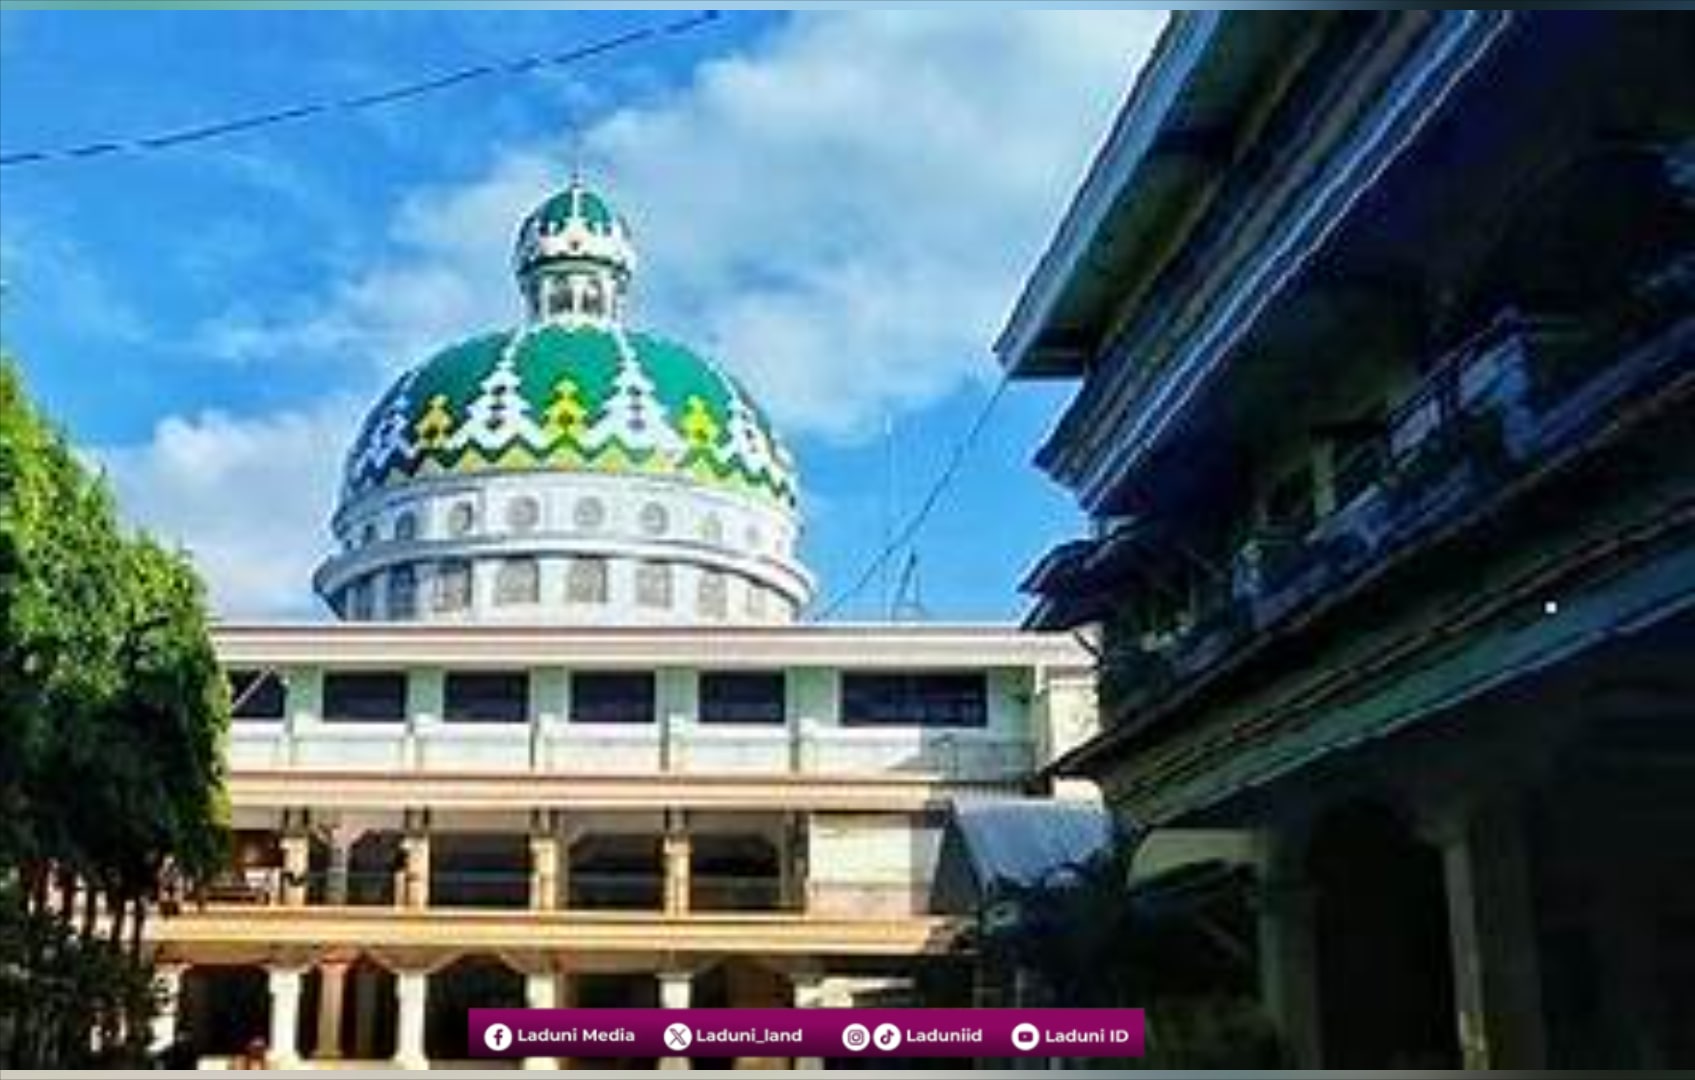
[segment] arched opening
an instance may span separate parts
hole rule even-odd
[[[792,1005],[793,989],[788,978],[750,959],[734,956],[715,965],[694,977],[691,1004],[697,1008],[783,1008]],[[699,1069],[780,1069],[790,1067],[791,1059],[786,1056],[700,1058],[692,1058],[693,1067]]]
[[[269,987],[267,973],[260,967],[248,965],[197,965],[184,972],[179,995],[179,1030],[186,1034],[196,1056],[230,1056],[241,1052],[252,1039],[268,1037],[269,1013]]]
[[[1308,869],[1315,892],[1317,984],[1323,1067],[1328,1068],[1459,1068],[1445,885],[1440,852],[1416,838],[1394,813],[1380,805],[1361,801],[1327,812],[1315,831],[1308,854]]]
[[[398,1012],[393,974],[364,955],[349,963],[319,964],[303,976],[296,1045],[304,1059],[315,1060],[387,1061],[396,1053],[396,1027]]]
[[[521,1008],[526,1005],[525,978],[495,956],[470,955],[429,976],[427,987],[425,1053],[433,1061],[466,1061],[470,1059],[468,1043],[468,1010],[472,1008]]]
[[[650,1009],[659,1007],[659,982],[651,973],[598,973],[588,972],[573,976],[574,1008],[635,1008]],[[650,1057],[611,1057],[601,1058],[579,1056],[573,1059],[579,1069],[654,1069],[658,1060]]]
[[[389,1060],[395,1055],[398,1012],[395,975],[385,967],[362,955],[348,968],[345,978],[342,1036],[345,1057],[356,1060]]]
[[[347,903],[356,905],[392,906],[395,902],[395,877],[403,863],[399,833],[390,831],[374,831],[363,834],[350,847],[348,854]]]

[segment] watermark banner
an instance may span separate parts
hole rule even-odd
[[[807,1009],[778,1008],[718,1009],[474,1009],[469,1010],[470,1051],[477,1057],[724,1057],[747,1056],[845,1057],[1140,1057],[1144,1046],[1143,1011],[1138,1009]]]

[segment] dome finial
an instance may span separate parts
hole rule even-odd
[[[533,322],[606,325],[622,322],[628,285],[637,261],[627,225],[604,197],[582,182],[578,160],[573,152],[571,179],[566,188],[547,199],[522,222],[514,254],[514,267]]]
[[[580,132],[574,120],[568,117],[566,123],[570,165],[568,189],[578,189],[583,187],[582,150]]]

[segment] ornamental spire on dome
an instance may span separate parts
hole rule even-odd
[[[572,178],[566,188],[544,201],[521,223],[514,252],[514,267],[532,323],[610,326],[623,323],[629,283],[637,263],[628,225],[605,198],[582,182],[574,165]]]

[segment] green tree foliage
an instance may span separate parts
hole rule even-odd
[[[108,1064],[138,1054],[145,1041],[152,983],[141,940],[146,919],[167,881],[194,882],[208,877],[222,861],[227,832],[221,760],[230,706],[209,637],[201,585],[184,558],[121,529],[110,493],[29,403],[16,368],[0,357],[0,1065],[12,1067],[86,1065],[97,1045]]]

